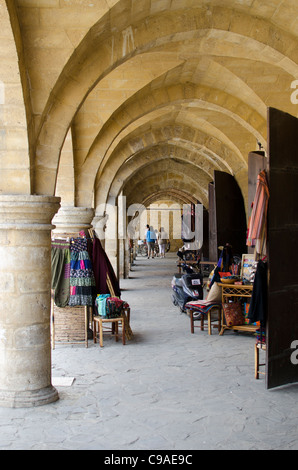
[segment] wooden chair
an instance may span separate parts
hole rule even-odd
[[[266,365],[266,363],[260,363],[259,353],[260,349],[266,351],[266,344],[260,342],[256,342],[255,345],[255,379],[259,379],[259,374],[261,374],[265,375],[265,372],[260,370],[260,367]]]
[[[129,340],[133,338],[133,334],[130,325],[130,310],[129,306],[125,306],[127,307],[123,307],[123,314],[119,317],[111,319],[104,318],[100,316],[93,316],[93,333],[94,343],[96,343],[97,331],[97,323],[99,327],[99,332],[100,346],[103,347],[103,335],[104,331],[103,324],[108,322],[112,322],[111,328],[106,328],[105,331],[108,331],[115,335],[116,342],[118,339],[118,328],[119,322],[121,322],[122,330],[122,342],[125,346],[125,336]],[[106,280],[111,296],[115,297],[116,295],[110,279],[109,274],[107,274],[107,278]]]
[[[218,324],[217,326],[219,333],[221,329],[221,307],[217,305],[213,306],[215,307],[212,307],[208,310],[207,314],[201,314],[200,318],[199,320],[194,317],[194,312],[197,310],[194,308],[189,308],[188,310],[190,318],[191,327],[191,331],[192,335],[194,333],[195,323],[196,321],[200,321],[200,327],[201,331],[204,331],[204,323],[207,316],[208,326],[208,334],[212,336],[212,322],[211,318],[212,314],[213,313],[217,311],[218,315]]]
[[[115,335],[115,340],[118,341],[119,337],[119,333],[118,329],[119,323],[121,323],[122,331],[122,344],[125,345],[125,319],[124,314],[119,317],[115,318],[104,318],[100,316],[93,316],[93,335],[94,343],[98,342],[97,341],[97,335],[99,332],[99,338],[100,346],[103,347],[103,336],[104,332],[108,332]],[[104,328],[104,324],[111,323],[110,328]],[[98,330],[97,328],[98,325]]]

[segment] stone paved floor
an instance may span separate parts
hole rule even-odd
[[[171,257],[164,260],[138,258],[132,271],[130,279],[122,280],[122,297],[131,304],[131,325],[135,338],[124,346],[111,339],[104,339],[104,349],[90,341],[88,349],[81,345],[57,345],[52,354],[53,366],[53,377],[75,377],[73,384],[67,387],[57,387],[61,399],[50,405],[29,409],[10,409],[0,408],[0,449],[53,450],[140,450],[263,449],[298,449],[298,430],[297,385],[276,390],[266,391],[263,377],[259,380],[254,379],[253,336],[227,331],[221,338],[214,329],[212,337],[196,328],[194,336],[190,332],[189,318],[172,305],[170,282],[175,269],[175,259]]]

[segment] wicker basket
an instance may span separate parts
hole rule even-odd
[[[87,331],[88,327],[88,307],[83,306],[59,308],[52,302],[52,320],[51,324],[52,330],[52,348],[55,349],[55,343],[85,343],[85,346],[88,347],[88,335]]]
[[[227,278],[221,278],[221,282],[225,284],[234,284],[236,280],[237,279],[231,278],[233,279]]]

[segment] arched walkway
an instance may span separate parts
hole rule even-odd
[[[176,269],[176,257],[172,255],[166,258],[149,260],[138,257],[132,269],[130,278],[121,281],[122,295],[131,305],[131,324],[135,337],[124,346],[109,339],[104,340],[104,349],[89,340],[89,347],[57,345],[53,353],[53,381],[58,377],[76,378],[71,386],[65,387],[56,385],[61,399],[47,407],[27,409],[0,409],[1,434],[0,439],[0,449],[63,449],[107,450],[102,455],[111,456],[107,449],[128,450],[169,450],[226,449],[297,449],[298,443],[296,438],[297,420],[292,411],[296,402],[297,386],[293,385],[285,390],[265,391],[264,379],[254,380],[253,336],[228,332],[220,337],[215,333],[210,337],[207,331],[196,330],[194,335],[190,334],[189,319],[171,304],[171,278]]]

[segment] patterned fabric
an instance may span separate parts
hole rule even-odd
[[[266,344],[266,329],[264,328],[260,328],[258,331],[257,329],[255,333],[256,337],[256,342],[257,344],[260,343],[264,345]]]
[[[223,306],[224,314],[227,326],[236,326],[243,325],[244,323],[244,316],[242,312],[242,307],[241,302],[233,302],[229,303],[224,303]]]
[[[253,203],[251,215],[249,220],[247,238],[247,246],[256,246],[256,251],[259,253],[266,254],[266,225],[267,215],[269,196],[269,189],[267,179],[266,171],[264,170],[258,175],[256,193]]]
[[[70,293],[69,306],[92,306],[96,295],[95,280],[91,261],[87,249],[88,247],[86,239],[79,238],[73,239],[72,237],[70,245]]]
[[[72,253],[79,253],[82,251],[87,251],[88,248],[87,239],[79,238],[73,238],[71,239],[70,248]]]
[[[221,307],[221,302],[213,301],[208,301],[208,299],[204,300],[191,301],[186,304],[186,309],[190,309],[194,311],[193,316],[194,320],[199,319],[202,315],[206,315],[210,309],[216,307],[220,309]]]
[[[106,302],[107,316],[107,318],[116,318],[122,315],[123,311],[124,301],[116,297],[109,297]]]
[[[104,318],[117,318],[123,314],[123,309],[129,307],[129,304],[118,297],[112,297],[108,294],[98,294],[95,301],[95,305],[97,309],[98,315]]]

